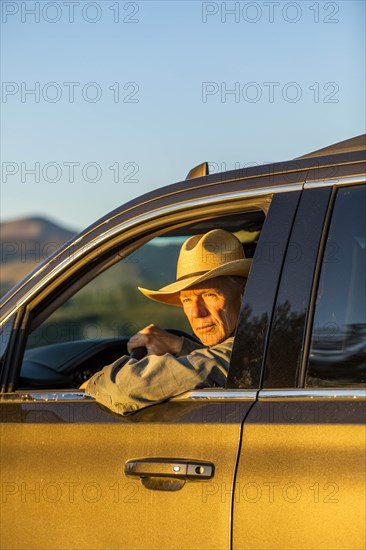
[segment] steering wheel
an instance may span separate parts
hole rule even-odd
[[[195,336],[178,329],[163,329],[167,332],[168,332],[177,336],[182,336],[188,339],[201,344],[200,340]],[[134,349],[130,355],[130,357],[139,360],[146,356],[147,354],[147,348],[145,347],[139,347]]]

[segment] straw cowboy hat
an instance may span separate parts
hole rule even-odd
[[[230,232],[220,229],[215,229],[203,235],[196,235],[191,237],[182,244],[177,264],[176,281],[156,291],[138,287],[144,295],[153,300],[173,305],[182,306],[179,296],[180,291],[185,290],[204,281],[221,276],[238,276],[247,278],[252,260],[245,257],[243,248],[239,240]]]

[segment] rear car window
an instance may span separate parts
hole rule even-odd
[[[311,346],[306,375],[305,385],[326,387],[348,385],[358,385],[366,382],[366,291],[366,185],[339,189],[335,202],[322,264],[316,300],[314,320],[312,330]]]

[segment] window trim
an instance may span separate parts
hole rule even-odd
[[[298,375],[297,386],[301,388],[305,388],[305,383],[306,373],[311,344],[315,311],[317,294],[321,272],[331,221],[338,189],[337,187],[333,187],[325,217],[315,266],[312,285],[308,307],[308,313],[305,325],[304,341],[301,360]]]
[[[351,177],[342,178],[338,180],[333,180],[333,179],[321,181],[309,181],[304,184],[304,189],[309,189],[328,186],[337,187],[349,186],[353,186],[359,184],[361,185],[365,183],[365,175],[360,175],[359,177],[349,176]]]
[[[308,389],[301,388],[268,390],[270,389],[261,390],[258,394],[258,400],[275,401],[282,400],[286,401],[301,400],[307,401],[330,399],[328,400],[338,399],[342,400],[357,399],[366,400],[366,390],[358,388],[341,388],[334,387],[330,388]]]
[[[95,398],[77,389],[55,390],[40,390],[21,390],[14,392],[4,394],[2,398],[3,402],[15,403],[54,402],[76,402],[85,401],[96,402]],[[223,388],[205,388],[203,389],[191,390],[170,398],[169,401],[185,401],[190,400],[207,402],[207,400],[214,402],[222,402],[224,400],[228,402],[249,401],[255,401],[257,396],[258,391],[241,389],[236,390]]]

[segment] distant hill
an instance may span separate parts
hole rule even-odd
[[[0,228],[1,249],[0,256],[1,273],[0,276],[0,291],[2,295],[11,288],[58,248],[76,234],[77,230],[67,229],[49,220],[39,217],[33,217],[31,218],[23,218],[1,223]]]
[[[20,219],[0,224],[1,251],[0,256],[0,296],[2,296],[63,244],[73,237],[78,232],[63,227],[44,218],[35,217]],[[97,278],[93,287],[103,291],[103,286],[112,286],[115,277],[134,288],[138,285],[150,285],[151,288],[164,286],[175,279],[175,268],[181,242],[164,245],[148,244],[124,260],[109,273],[105,273],[102,278]]]

